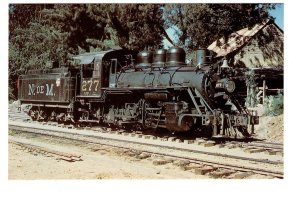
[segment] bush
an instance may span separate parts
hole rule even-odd
[[[265,111],[264,115],[269,116],[277,116],[281,114],[283,114],[283,105],[284,99],[282,94],[280,92],[278,95],[274,96],[270,96],[266,97],[265,102],[264,100],[264,105]]]

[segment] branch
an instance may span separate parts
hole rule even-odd
[[[121,46],[122,44],[127,42],[129,39],[129,32],[126,30],[124,28],[121,23],[118,19],[117,17],[113,16],[108,12],[106,12],[108,18],[111,23],[112,28],[114,28],[116,30],[119,42]]]

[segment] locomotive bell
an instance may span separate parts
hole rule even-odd
[[[150,67],[152,63],[153,55],[152,51],[149,51],[146,50],[139,52],[137,56],[137,66],[140,67]]]
[[[231,67],[228,65],[228,62],[226,58],[224,58],[222,65],[218,67],[218,74],[222,74],[221,73],[224,68],[225,70]]]
[[[186,54],[183,48],[177,47],[173,47],[171,48],[167,51],[166,60],[166,64],[167,66],[171,66],[184,65],[185,63]]]
[[[226,58],[225,60],[224,58],[222,66],[220,67],[224,69],[225,68],[229,68],[228,62]]]
[[[166,60],[166,52],[168,52],[164,49],[159,49],[155,51],[153,55],[153,63],[151,63],[155,66],[163,66],[165,64]]]

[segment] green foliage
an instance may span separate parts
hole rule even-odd
[[[17,98],[16,97],[14,93],[14,88],[13,87],[9,87],[8,90],[8,96],[9,100],[13,100]]]
[[[13,136],[19,133],[13,130],[9,129],[8,131],[8,135]]]
[[[112,4],[108,6],[107,13],[109,25],[116,31],[118,39],[118,43],[121,47],[129,49],[140,50],[146,47],[157,47],[162,44],[162,36],[163,24],[162,13],[161,5],[157,4]]]
[[[157,4],[70,4],[66,5],[55,5],[53,9],[44,10],[43,12],[50,23],[63,33],[68,33],[67,44],[73,54],[77,53],[78,47],[89,51],[91,46],[94,49],[106,49],[112,46],[121,46],[122,48],[140,50],[146,46],[149,47],[153,47],[162,43],[162,36],[161,32],[163,23],[161,6]]]
[[[42,17],[40,11],[54,7],[53,6],[53,4],[9,4],[9,32],[10,32],[9,36],[15,36],[15,34],[14,30],[17,28],[25,29],[28,28],[29,24],[34,21],[39,21]]]
[[[283,103],[284,101],[283,94],[279,93],[278,95],[274,96],[270,96],[266,97],[265,101],[264,102],[264,111],[265,109],[264,115],[271,116],[277,116],[281,114],[283,114],[283,107],[284,109]]]
[[[102,40],[103,41],[96,39],[87,39],[86,42],[91,45],[89,50],[90,52],[94,52],[103,50],[107,50],[115,46],[119,46],[118,41],[117,33],[116,32],[113,28],[108,25],[107,24],[104,30],[104,34],[108,34],[109,36]]]
[[[64,41],[67,48],[68,53],[73,54],[77,54],[79,48],[89,51],[90,44],[87,43],[87,39],[99,39],[104,37],[104,28],[106,23],[105,19],[101,18],[104,14],[98,16],[97,18],[90,13],[90,4],[57,4],[51,9],[46,9],[42,11],[42,13],[47,23],[52,25],[57,30],[62,33],[66,35],[65,41]]]

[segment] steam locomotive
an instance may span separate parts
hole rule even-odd
[[[237,99],[238,94],[241,90],[241,82],[236,78],[236,71],[227,65],[226,61],[213,63],[209,52],[205,49],[197,49],[197,61],[196,65],[186,64],[186,53],[182,48],[173,47],[168,50],[162,49],[154,51],[145,50],[138,53],[133,51],[121,49],[114,49],[98,52],[81,54],[73,58],[78,64],[66,66],[58,66],[42,70],[30,70],[25,75],[21,75],[18,80],[18,96],[21,103],[33,120],[42,121],[54,121],[79,124],[84,123],[95,124],[102,124],[143,129],[153,128],[151,129],[164,128],[171,132],[195,132],[213,137],[237,135],[239,133],[246,138],[250,136],[248,129],[253,133],[253,126],[258,123],[258,118],[254,113],[250,113]]]

